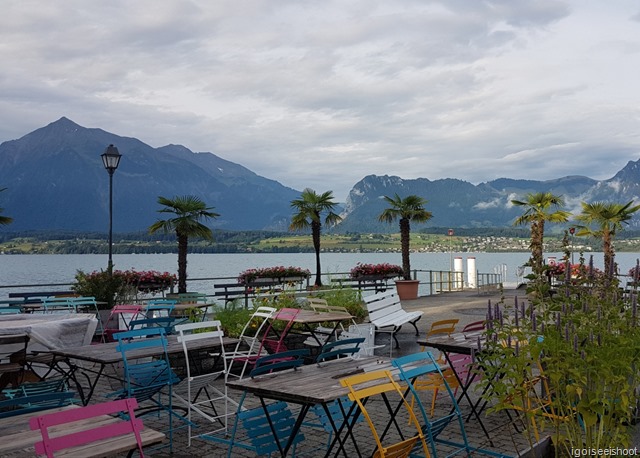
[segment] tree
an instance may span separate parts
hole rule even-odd
[[[13,222],[13,219],[9,217],[5,216],[2,216],[0,213],[0,225],[8,225]],[[4,210],[4,209],[0,207],[0,212],[1,214]],[[5,190],[6,190],[6,188],[2,188],[0,191],[1,192]]]
[[[577,236],[591,236],[601,238],[603,243],[604,261],[605,274],[612,278],[614,271],[614,254],[613,239],[618,231],[622,229],[624,223],[628,224],[634,213],[640,209],[640,206],[632,206],[633,200],[625,204],[606,202],[598,202],[588,203],[582,202],[582,213],[575,218],[586,225],[578,227]]]
[[[534,273],[539,276],[543,274],[543,246],[545,222],[555,223],[566,222],[570,218],[571,213],[560,209],[564,204],[563,198],[552,194],[548,192],[540,192],[538,193],[530,193],[525,196],[525,200],[511,200],[512,205],[524,207],[524,213],[514,221],[514,225],[522,225],[529,224],[531,241],[530,247],[532,255],[531,258],[531,266]]]
[[[338,214],[333,211],[336,205],[333,199],[332,191],[327,191],[319,195],[313,190],[307,187],[301,194],[300,198],[291,201],[291,206],[297,213],[293,215],[290,226],[290,230],[302,230],[311,227],[313,245],[316,259],[316,273],[315,286],[322,286],[321,275],[320,250],[320,242],[322,223],[322,215],[325,213],[324,223],[329,226],[337,224],[342,219]]]
[[[384,199],[390,206],[379,215],[379,221],[391,223],[399,218],[403,275],[404,280],[411,280],[409,252],[410,254],[410,222],[414,221],[419,223],[428,221],[433,216],[431,212],[427,211],[424,207],[428,201],[418,196],[412,194],[403,199],[396,194],[393,198],[384,195]]]
[[[150,234],[160,231],[167,233],[175,231],[178,243],[178,293],[186,293],[188,238],[193,237],[199,237],[211,240],[213,238],[211,229],[200,221],[220,216],[212,211],[213,207],[208,207],[200,198],[193,196],[180,196],[170,199],[160,196],[157,202],[165,207],[157,211],[161,213],[171,213],[177,216],[166,220],[159,220],[150,226],[148,230]]]

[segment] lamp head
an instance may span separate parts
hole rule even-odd
[[[105,168],[111,175],[118,168],[121,157],[121,155],[116,147],[111,143],[105,150],[101,157]]]

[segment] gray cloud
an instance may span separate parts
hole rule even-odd
[[[635,78],[640,58],[639,8],[630,0],[606,4],[567,0],[484,0],[403,0],[396,2],[364,0],[314,2],[253,0],[244,2],[192,0],[86,2],[81,0],[8,0],[4,6],[0,24],[2,71],[0,78],[0,141],[17,138],[64,115],[82,125],[138,138],[154,147],[176,142],[196,151],[210,151],[296,189],[332,190],[341,201],[356,182],[368,174],[389,174],[409,178],[457,178],[476,183],[502,177],[550,179],[566,175],[585,175],[598,179],[609,178],[630,160],[637,160],[640,152],[638,98]]]

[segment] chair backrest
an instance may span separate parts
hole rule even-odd
[[[464,326],[463,330],[462,331],[463,333],[479,331],[484,331],[486,328],[486,322],[485,320],[481,320],[479,321],[471,322]]]
[[[300,312],[300,309],[292,308],[283,308],[278,310],[270,321],[261,341],[261,346],[257,354],[261,354],[263,348],[272,353],[278,353],[287,350],[284,340],[286,337],[290,328],[292,327],[297,316]],[[281,321],[285,322],[283,329],[279,330],[276,333],[273,327],[276,321]]]
[[[23,313],[22,312],[22,307],[18,305],[2,305],[4,306],[0,306],[0,315],[15,314]]]
[[[164,329],[166,335],[173,334],[173,326],[175,321],[174,317],[164,315],[151,318],[143,318],[131,320],[129,323],[129,330],[135,330],[145,328],[160,328]]]
[[[6,399],[0,400],[0,418],[4,418],[46,410],[65,406],[79,402],[75,398],[75,393],[70,391],[56,391],[12,397]]]
[[[113,335],[118,342],[116,349],[122,353],[125,372],[125,387],[128,397],[135,397],[140,401],[149,399],[165,387],[177,383],[180,379],[172,372],[167,353],[167,342],[164,328],[160,327],[145,328],[122,332]],[[152,356],[152,352],[154,356],[150,361],[145,356]],[[145,353],[146,349],[148,354],[141,356],[140,353]],[[142,357],[144,362],[137,361]]]
[[[167,299],[172,300],[176,300],[178,304],[192,304],[205,303],[207,302],[207,298],[206,294],[202,293],[193,292],[183,293],[167,294]]]
[[[177,335],[177,340],[182,344],[185,361],[186,370],[188,380],[196,376],[205,374],[209,376],[213,373],[205,371],[200,365],[202,359],[195,356],[190,350],[189,343],[200,340],[217,341],[219,348],[219,353],[216,355],[211,355],[211,350],[207,348],[207,359],[211,360],[212,356],[219,356],[224,369],[215,373],[216,375],[227,374],[227,363],[223,341],[224,334],[219,320],[180,324],[175,326],[175,331]]]
[[[250,375],[252,377],[267,373],[289,369],[294,369],[294,370],[304,364],[304,358],[310,355],[309,349],[298,349],[296,350],[292,350],[280,352],[281,353],[267,355],[257,359]]]
[[[444,334],[449,335],[455,331],[455,327],[459,320],[460,319],[448,319],[444,320],[435,321],[432,323],[430,328],[427,332],[427,337],[435,335],[442,335]]]
[[[63,297],[51,296],[43,299],[42,302],[43,313],[77,313],[77,309],[74,304],[70,301],[71,297]]]
[[[357,338],[342,339],[324,344],[319,354],[316,358],[316,363],[319,364],[325,360],[347,355],[352,357],[359,353],[361,344],[365,341],[365,337],[355,337]]]
[[[109,318],[107,323],[111,323],[112,319],[120,321],[124,324],[126,329],[122,330],[129,330],[131,321],[138,318],[138,315],[141,314],[142,306],[135,304],[119,304],[114,306],[111,310]]]
[[[140,456],[144,457],[142,439],[140,433],[144,427],[142,420],[135,418],[135,410],[139,403],[134,399],[124,399],[41,415],[30,419],[30,429],[39,430],[43,439],[35,444],[36,453],[45,454],[49,457],[54,457],[54,452],[106,439],[132,434],[135,439]],[[80,421],[86,428],[79,430],[72,428],[70,433],[50,437],[50,428]],[[96,421],[86,421],[95,418],[116,413],[124,415],[121,420],[112,422]],[[58,428],[63,433],[67,428]]]
[[[27,348],[30,338],[27,334],[17,334],[13,335],[0,335],[0,391],[10,384],[15,387],[19,385],[22,381],[26,364]]]
[[[341,385],[349,389],[349,399],[355,402],[368,424],[377,445],[376,457],[400,457],[408,456],[419,440],[423,449],[423,456],[429,456],[425,438],[418,420],[403,394],[399,384],[394,379],[390,371],[384,370],[355,375],[340,380]],[[388,409],[388,413],[393,419],[399,408],[393,412],[387,396],[388,393],[399,397],[409,417],[409,424],[415,431],[407,431],[408,427],[402,427],[401,436],[409,438],[393,444],[383,444],[382,441],[386,435],[386,431],[381,436],[377,431],[383,424],[376,420],[384,417],[384,425],[388,424],[389,416],[382,414],[370,415],[365,406],[366,401],[373,396],[382,396]]]
[[[178,300],[172,299],[155,299],[147,302],[146,306],[144,306],[144,314],[146,318],[150,318],[167,317],[172,315],[175,309],[176,304]]]

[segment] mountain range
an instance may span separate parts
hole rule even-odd
[[[170,145],[154,148],[135,138],[122,137],[97,128],[85,128],[64,117],[18,139],[0,143],[0,188],[7,188],[0,196],[0,207],[4,208],[3,215],[13,217],[14,223],[3,230],[68,230],[82,232],[106,232],[108,219],[108,176],[102,165],[100,155],[108,144],[115,144],[125,156],[114,176],[113,199],[113,232],[145,231],[158,217],[157,196],[196,195],[221,216],[210,223],[211,227],[229,230],[263,230],[286,231],[292,214],[290,202],[300,196],[300,191],[256,174],[243,165],[234,163],[208,152],[194,152],[181,145]],[[354,185],[341,209],[343,222],[333,230],[340,232],[398,232],[398,226],[379,222],[377,216],[387,206],[381,196],[416,194],[428,200],[426,207],[434,216],[425,226],[437,227],[480,228],[510,226],[523,209],[511,205],[511,199],[522,199],[526,193],[545,191],[564,196],[568,211],[580,212],[580,202],[604,201],[627,202],[640,196],[640,161],[630,162],[612,178],[599,181],[583,176],[570,176],[544,181],[504,178],[477,184],[451,178],[429,180],[425,178],[405,179],[395,176],[367,176]],[[640,215],[630,222],[631,229],[640,227]]]

